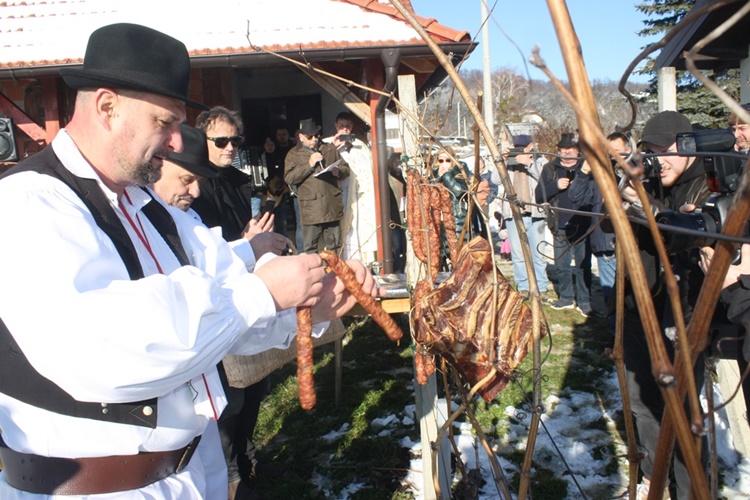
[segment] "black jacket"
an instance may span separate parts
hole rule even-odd
[[[253,215],[251,210],[250,199],[253,193],[251,177],[234,167],[215,168],[220,176],[215,178],[205,178],[200,184],[201,195],[195,199],[191,207],[199,214],[204,224],[209,227],[221,226],[223,238],[228,241],[233,241],[241,238],[243,230]]]
[[[558,157],[543,166],[539,181],[535,190],[535,197],[538,203],[548,202],[551,206],[566,209],[581,209],[591,211],[591,206],[577,208],[569,196],[570,188],[561,191],[557,184],[558,179],[579,171],[583,161],[581,157],[573,167],[565,167],[561,165],[561,159]],[[590,225],[590,217],[572,214],[553,210],[547,220],[548,227],[553,234],[567,226],[576,228],[575,233],[585,232]]]
[[[568,189],[568,195],[577,210],[590,210],[596,213],[603,213],[605,209],[601,193],[595,182],[592,173],[586,174],[579,169],[576,174]],[[595,255],[610,254],[614,252],[613,240],[615,236],[613,232],[605,232],[602,228],[601,224],[593,230],[589,238],[592,253]],[[596,224],[599,220],[593,220],[591,224]]]
[[[664,198],[660,200],[653,200],[652,210],[656,213],[666,210],[678,211],[680,207],[686,204],[702,205],[711,195],[705,179],[703,161],[697,157],[695,161],[673,186],[664,189]],[[667,322],[666,326],[672,326],[671,313],[663,280],[662,263],[656,253],[656,248],[648,228],[639,224],[634,227],[648,283],[657,306],[657,313]],[[669,256],[670,262],[664,265],[671,265],[673,271],[677,277],[683,309],[687,320],[702,285],[704,277],[698,265],[698,248],[680,250]],[[634,210],[642,215],[643,211],[631,205],[628,210],[632,215]],[[629,307],[635,307],[634,301],[626,299]]]

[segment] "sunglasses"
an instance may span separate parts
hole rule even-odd
[[[438,159],[437,162],[440,163],[450,163],[451,161],[451,159]]]
[[[218,148],[223,149],[231,142],[232,146],[236,148],[243,144],[244,140],[244,136],[236,136],[228,137],[225,136],[221,137],[207,137],[207,139],[213,142]]]

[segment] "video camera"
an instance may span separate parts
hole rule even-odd
[[[251,177],[251,186],[254,191],[265,191],[267,188],[266,178],[268,177],[268,168],[263,164],[258,147],[250,147],[240,150],[238,157],[240,163],[239,168]]]
[[[676,140],[678,153],[686,155],[693,153],[718,153],[714,155],[703,156],[704,169],[709,190],[718,194],[713,196],[692,213],[683,214],[671,211],[663,211],[657,215],[656,220],[660,223],[701,232],[706,235],[694,235],[671,232],[664,232],[663,236],[667,252],[671,254],[690,249],[713,245],[716,240],[710,234],[722,232],[743,167],[743,159],[733,156],[720,154],[733,151],[735,140],[733,133],[727,129],[710,129],[678,134]],[[744,236],[748,236],[748,230],[746,226]],[[739,251],[734,262],[738,261]]]

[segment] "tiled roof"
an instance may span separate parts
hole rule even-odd
[[[192,55],[210,55],[254,53],[253,45],[273,51],[289,51],[391,46],[396,45],[425,45],[422,40],[389,3],[375,0],[215,0],[200,3],[169,0],[6,0],[0,2],[0,68],[26,68],[81,63],[88,38],[93,30],[104,25],[120,22],[130,22],[145,25],[166,33],[184,42]],[[470,34],[443,26],[434,20],[418,17],[419,21],[437,42],[470,42]]]

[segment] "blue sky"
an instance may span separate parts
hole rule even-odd
[[[624,0],[568,0],[567,5],[582,48],[587,71],[590,79],[619,81],[624,71],[645,46],[659,40],[656,38],[645,38],[635,34],[642,28],[645,15],[636,10],[635,5],[642,1]],[[490,30],[491,70],[507,67],[515,68],[525,75],[524,60],[528,60],[535,45],[540,47],[540,55],[554,74],[563,81],[568,79],[546,0],[486,0],[489,11],[496,5],[488,23]],[[472,36],[477,35],[481,22],[481,0],[411,0],[415,12],[423,17],[434,18],[444,25],[456,29],[469,31]],[[464,64],[463,69],[482,69],[482,39],[480,34],[475,38],[480,44]],[[535,79],[547,79],[543,72],[528,63],[528,74]],[[645,82],[648,78],[636,74],[628,80],[636,82]],[[510,42],[509,38],[519,47],[521,52]]]

